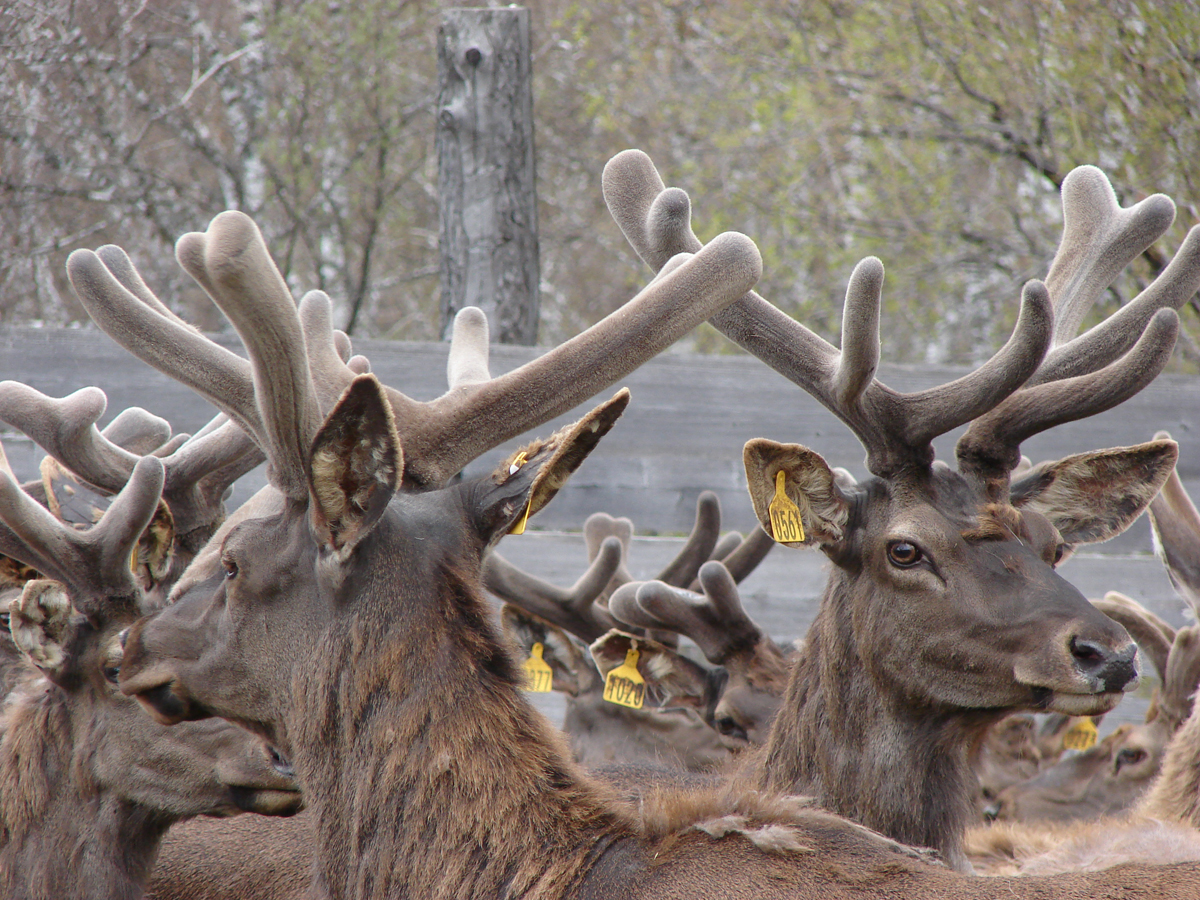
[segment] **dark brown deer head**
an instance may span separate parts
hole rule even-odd
[[[1200,287],[1200,230],[1194,228],[1178,255],[1148,290],[1098,327],[1074,337],[1085,312],[1132,258],[1161,235],[1174,217],[1174,205],[1160,194],[1122,210],[1102,173],[1088,166],[1072,173],[1063,185],[1064,237],[1045,283],[1027,282],[1013,338],[988,362],[960,380],[906,395],[877,380],[883,267],[874,257],[858,263],[847,289],[840,350],[751,293],[712,319],[718,329],[808,392],[852,429],[863,445],[872,479],[848,488],[815,451],[759,438],[746,444],[745,461],[751,499],[763,527],[793,546],[818,546],[835,565],[756,777],[765,787],[815,792],[823,803],[903,841],[937,847],[962,867],[961,836],[972,807],[967,749],[986,726],[1013,708],[1096,714],[1112,708],[1136,676],[1134,643],[1053,570],[1057,561],[1076,544],[1112,538],[1139,516],[1169,474],[1178,450],[1169,442],[1078,455],[1012,479],[1023,440],[1051,426],[1101,412],[1140,390],[1164,366],[1175,340],[1178,307]],[[674,252],[698,249],[686,193],[664,185],[646,154],[628,150],[608,162],[604,180],[606,203],[635,250],[655,270]],[[970,423],[957,448],[958,470],[934,460],[933,438]],[[791,522],[772,522],[774,504]]]

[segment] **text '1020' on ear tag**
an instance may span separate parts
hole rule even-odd
[[[1080,751],[1090,749],[1098,740],[1098,729],[1092,718],[1084,717],[1074,724],[1063,734],[1063,749]]]
[[[623,664],[611,670],[606,677],[603,699],[612,703],[634,709],[642,709],[645,693],[645,681],[637,670],[638,650],[629,649]]]
[[[804,541],[805,535],[800,509],[785,493],[786,472],[779,469],[776,478],[776,492],[768,507],[774,541],[785,543],[799,543]]]
[[[525,690],[532,692],[551,692],[553,678],[551,668],[543,659],[544,648],[542,643],[538,642],[533,644],[530,657],[522,665],[526,679]]]
[[[521,517],[507,532],[510,535],[519,535],[524,534],[532,503],[532,493]],[[509,470],[509,476],[515,475],[527,461],[526,452],[521,450],[510,465]]]

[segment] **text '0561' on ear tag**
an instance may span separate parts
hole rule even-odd
[[[606,677],[603,699],[612,703],[634,709],[642,709],[645,693],[645,681],[636,668],[639,655],[637,649],[629,649],[627,653],[624,663],[610,671]]]
[[[509,529],[508,534],[513,535],[519,535],[524,534],[532,503],[532,495],[531,495],[523,513],[519,520]],[[509,470],[509,476],[515,475],[527,461],[526,451],[520,451],[510,465]]]
[[[776,477],[776,492],[768,507],[772,530],[772,536],[775,541],[785,543],[797,543],[805,541],[805,534],[800,509],[785,493],[786,472],[779,470]]]
[[[542,643],[538,642],[533,644],[530,657],[522,665],[526,679],[525,690],[532,692],[551,692],[553,678],[551,668],[543,659],[544,648]]]
[[[1098,740],[1098,729],[1092,718],[1086,716],[1072,725],[1065,733],[1063,737],[1063,749],[1080,751],[1090,749]]]

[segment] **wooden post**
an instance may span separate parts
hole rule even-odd
[[[499,9],[453,9],[444,11],[439,30],[438,61],[439,93],[436,137],[441,207],[441,321],[443,338],[447,338],[455,314],[465,306],[478,306],[488,314],[492,342],[533,345],[538,334],[539,270],[532,108],[530,39],[528,9],[512,7]]]

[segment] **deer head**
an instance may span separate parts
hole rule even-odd
[[[163,481],[163,465],[148,456],[136,464],[122,490],[95,523],[80,530],[61,521],[21,489],[7,472],[0,472],[0,549],[50,577],[31,579],[8,607],[11,640],[33,668],[6,701],[0,744],[0,881],[8,895],[116,896],[146,881],[160,838],[172,822],[195,815],[230,815],[243,811],[289,815],[303,804],[295,780],[277,770],[263,742],[228,723],[213,721],[170,730],[152,721],[117,686],[124,632],[147,608],[136,561],[141,555],[162,556],[152,545],[162,542],[169,556],[173,534],[154,525]],[[63,866],[63,858],[87,860]]]
[[[1063,186],[1064,237],[1045,282],[1027,282],[1013,336],[985,365],[959,380],[912,394],[898,393],[877,379],[883,265],[873,257],[860,262],[849,279],[839,349],[751,293],[712,319],[717,329],[804,389],[849,426],[862,442],[871,479],[849,488],[819,455],[806,447],[757,438],[746,445],[744,457],[752,503],[763,527],[793,546],[818,546],[834,564],[825,596],[763,758],[758,778],[772,788],[815,791],[823,802],[902,840],[938,847],[962,867],[961,833],[970,812],[967,748],[981,729],[1014,708],[1097,714],[1112,708],[1136,678],[1135,647],[1124,631],[1098,612],[1052,568],[1074,545],[1113,537],[1140,515],[1169,473],[1177,452],[1170,441],[1082,455],[1015,477],[1022,441],[1044,429],[1106,410],[1143,388],[1165,364],[1175,340],[1178,307],[1200,287],[1200,229],[1193,229],[1176,257],[1150,288],[1104,323],[1075,338],[1082,317],[1125,265],[1166,230],[1175,213],[1171,200],[1158,194],[1123,210],[1101,172],[1086,166],[1070,174]],[[683,190],[666,188],[646,154],[628,150],[607,163],[604,179],[606,204],[635,250],[655,270],[674,252],[701,247],[690,226],[690,202]],[[957,446],[957,470],[934,460],[933,438],[968,424]],[[794,520],[787,531],[775,530],[770,509],[775,502]]]

